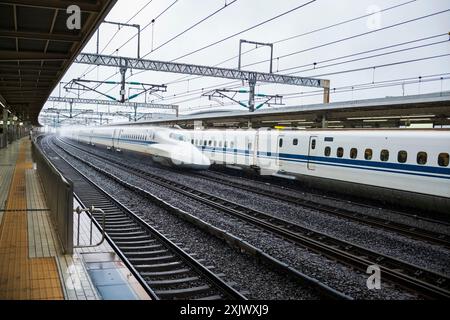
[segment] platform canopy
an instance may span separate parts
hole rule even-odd
[[[75,58],[89,40],[117,0],[79,0],[75,1],[57,0],[0,0],[0,102],[21,120],[38,124],[38,114],[52,91],[59,82]],[[80,10],[80,28],[68,29],[67,21],[75,11],[67,12],[67,8],[72,5],[77,5]]]

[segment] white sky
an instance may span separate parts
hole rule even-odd
[[[237,55],[239,39],[270,43],[285,38],[324,27],[369,13],[372,8],[384,9],[409,0],[348,0],[344,1],[318,0],[302,8],[264,25],[185,58],[176,61],[180,62],[207,65],[213,65]],[[149,54],[146,58],[168,61],[268,19],[308,1],[288,0],[237,0],[235,3],[165,46]],[[274,61],[274,71],[315,62],[431,36],[448,33],[450,29],[450,10],[439,15],[320,48]],[[274,57],[305,49],[336,40],[372,30],[377,24],[381,28],[397,23],[450,8],[449,0],[418,0],[411,3],[379,14],[379,20],[373,17],[359,20],[274,45]],[[153,33],[153,49],[224,5],[225,0],[180,0],[155,22],[153,32],[151,25],[141,33],[141,57],[152,49],[152,35]],[[349,73],[322,76],[321,78],[330,79],[332,88],[388,80],[450,73],[450,56],[376,69]],[[346,70],[450,53],[449,34],[436,38],[331,62],[330,63],[436,42],[448,40],[443,43],[407,51],[295,74],[302,76],[313,76]],[[156,96],[148,97],[148,101],[180,104],[181,114],[219,104],[215,101],[209,101],[207,97],[199,98],[202,93],[187,95],[193,90],[214,86],[221,89],[230,79],[202,78],[169,85],[162,101]],[[136,37],[117,52],[114,51],[135,34],[135,28],[122,28],[108,46],[104,48],[117,30],[117,26],[102,24],[100,34],[100,48],[106,54],[136,57]],[[331,102],[338,101],[402,95],[402,85],[391,87],[331,94]],[[119,0],[105,20],[125,22],[150,0]],[[84,79],[103,80],[117,72],[117,68],[88,66],[73,64],[62,81],[80,77],[87,69],[92,70]],[[153,0],[143,11],[129,22],[144,27],[174,0]],[[450,80],[405,85],[405,95],[450,90]],[[185,76],[178,74],[152,72],[148,71],[132,76],[129,80],[158,84],[164,84]],[[268,94],[288,94],[306,92],[318,89],[280,85],[263,85],[257,87],[257,92]],[[260,48],[243,56],[243,65],[269,58],[269,48]],[[285,95],[284,104],[288,106],[322,102],[322,95],[289,99]],[[94,36],[82,52],[90,53],[96,52],[96,37]],[[243,68],[248,70],[268,71],[270,65],[266,63]],[[82,98],[104,98],[93,92],[82,94]],[[237,68],[237,58],[220,66]],[[102,85],[98,89],[103,92],[110,90],[112,85]],[[117,87],[108,93],[119,98],[119,88]],[[47,107],[57,106],[64,107],[61,103],[46,103]],[[69,97],[76,96],[63,90],[61,95]],[[119,81],[121,75],[117,74],[109,80]],[[246,100],[247,95],[240,95],[237,99]],[[98,106],[99,110],[107,110],[107,106]],[[243,50],[251,49],[252,45],[246,45]],[[51,94],[58,95],[58,88]],[[221,100],[228,106],[229,100]],[[144,101],[142,96],[135,101]],[[237,105],[235,109],[244,109]],[[112,112],[118,108],[109,108]],[[236,82],[239,88],[242,83]],[[76,106],[85,108],[90,106]]]

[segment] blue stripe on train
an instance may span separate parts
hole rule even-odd
[[[278,159],[286,161],[305,163],[309,162],[315,164],[358,169],[385,172],[431,177],[447,179],[450,179],[450,168],[445,168],[395,163],[350,159],[303,155],[293,154],[258,151],[258,155],[265,158]],[[247,150],[223,148],[204,146],[197,146],[203,150],[201,151],[218,152],[234,155],[240,155],[249,156],[251,151]],[[132,143],[145,145],[148,144],[154,144],[157,142],[151,141],[144,141],[132,139],[119,138],[118,140]],[[111,140],[111,136],[96,136],[96,138]],[[449,177],[445,177],[434,175],[435,174],[439,174],[448,175]],[[397,170],[413,171],[414,172],[395,171]],[[88,135],[82,135],[86,137],[91,137]]]
[[[450,179],[450,177],[445,177],[434,175],[437,174],[441,174],[450,176],[450,169],[446,168],[435,167],[395,163],[371,161],[367,160],[344,159],[338,158],[302,155],[281,153],[263,152],[258,151],[258,156],[273,159],[278,159],[286,161],[306,163],[308,162],[316,164],[361,169],[376,171],[388,172],[424,176],[448,179]],[[203,150],[211,152],[220,152],[228,154],[245,155],[249,154],[248,150],[233,149],[229,150],[224,148],[217,148],[205,146],[200,146]],[[412,172],[395,171],[399,170],[414,171]]]

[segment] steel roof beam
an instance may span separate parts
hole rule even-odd
[[[18,51],[20,52],[9,50],[0,50],[0,61],[47,61],[64,60],[68,60],[68,54],[52,53],[48,53],[28,51]]]
[[[14,31],[0,30],[0,37],[19,38],[26,39],[30,39],[37,40],[35,39],[44,40],[58,41],[71,42],[78,42],[82,40],[82,37],[80,36],[64,34],[54,34],[38,32],[26,32]]]
[[[50,96],[47,101],[52,102],[78,103],[83,104],[97,104],[104,105],[123,106],[137,108],[148,108],[161,109],[178,110],[178,105],[162,104],[146,103],[132,102],[128,102],[122,103],[118,101],[108,100],[90,99],[76,98],[72,98],[58,97]]]
[[[103,55],[82,53],[74,59],[75,63],[126,68],[144,70],[185,74],[212,77],[224,78],[240,80],[245,80],[251,82],[258,82],[273,83],[302,86],[328,88],[329,84],[329,80],[300,77],[285,75],[271,73],[267,73],[234,69],[214,67],[180,63],[122,57],[107,55]]]
[[[104,5],[103,1],[98,1],[94,4],[89,2],[77,1],[76,2],[67,0],[1,0],[0,4],[13,5],[33,7],[51,9],[56,9],[65,10],[71,5],[75,4],[80,7],[80,10],[84,12],[96,13],[100,11]]]

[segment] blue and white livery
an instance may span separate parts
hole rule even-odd
[[[450,142],[450,130],[435,129],[319,130],[272,130],[268,129],[248,130],[189,130],[144,126],[115,126],[109,127],[66,129],[61,134],[77,141],[100,145],[116,151],[126,150],[148,155],[158,162],[169,165],[193,169],[207,169],[211,163],[242,168],[250,168],[261,174],[279,176],[298,180],[312,186],[408,206],[446,213],[450,212],[450,169],[449,164]]]

